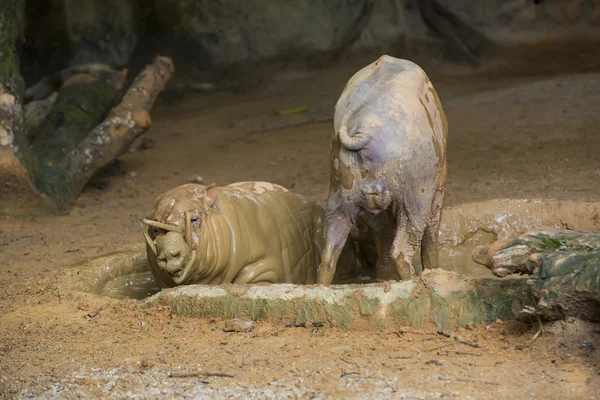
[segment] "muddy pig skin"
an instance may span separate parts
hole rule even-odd
[[[357,72],[348,82],[335,107],[334,128],[331,145],[331,184],[327,202],[325,224],[325,242],[318,274],[318,283],[329,283],[333,278],[341,251],[353,226],[367,226],[363,231],[371,232],[377,248],[376,274],[379,280],[408,279],[415,274],[413,259],[420,247],[423,268],[436,268],[438,235],[446,177],[446,155],[447,121],[437,94],[425,72],[413,62],[384,55],[376,61]]]
[[[147,255],[153,273],[160,286],[167,287],[189,284],[204,284],[215,285],[227,283],[246,284],[292,283],[297,284],[315,283],[317,269],[322,251],[324,210],[317,204],[278,185],[266,182],[240,182],[221,187],[188,184],[166,191],[155,200],[153,209],[144,221],[142,228],[147,244]],[[356,263],[352,257],[344,257],[347,268],[356,268]]]

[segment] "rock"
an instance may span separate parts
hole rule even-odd
[[[226,321],[225,325],[223,329],[224,332],[251,332],[254,327],[255,322],[251,320],[247,320],[238,318],[233,318],[232,320]]]
[[[58,96],[58,92],[55,92],[48,97],[48,98],[40,100],[30,102],[24,107],[25,115],[25,128],[28,134],[41,124],[46,117],[50,112],[55,103]]]
[[[540,41],[555,41],[572,40],[576,38],[599,41],[600,35],[594,25],[594,11],[600,8],[595,1],[586,0],[542,1],[518,1],[508,2],[500,0],[485,0],[475,7],[473,2],[466,0],[437,0],[435,1],[466,25],[475,29],[494,42],[505,46],[520,45],[533,45]]]
[[[155,0],[156,12],[159,23],[171,38],[168,46],[175,46],[175,51],[182,56],[186,54],[201,67],[206,68],[229,66],[248,61],[260,61],[275,57],[290,56],[296,59],[302,59],[315,53],[328,52],[343,46],[348,39],[347,35],[353,28],[354,24],[360,16],[368,0],[331,0],[326,2],[315,0],[293,1],[277,0],[266,2],[259,8],[254,2],[232,0],[216,2],[208,0]],[[376,30],[372,27],[370,31],[372,36]],[[385,26],[389,32],[391,22]],[[398,2],[388,1],[385,4]]]
[[[138,42],[137,28],[138,24],[136,22],[139,16],[135,13],[135,1],[109,0],[102,1],[88,0],[65,0],[64,10],[66,23],[66,28],[73,52],[71,60],[71,65],[99,62],[107,63],[115,68],[128,64],[131,56]]]
[[[195,175],[186,180],[186,183],[203,184],[205,184],[205,182],[202,176],[198,175]]]
[[[141,370],[144,370],[152,367],[153,365],[153,363],[146,359],[142,359],[136,362],[136,367]]]

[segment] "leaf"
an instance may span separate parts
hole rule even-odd
[[[308,110],[309,109],[309,105],[304,105],[302,106],[301,106],[284,110],[278,110],[277,113],[281,116],[297,114],[302,113]]]

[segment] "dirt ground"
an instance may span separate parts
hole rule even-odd
[[[10,215],[0,209],[0,396],[7,398],[399,398],[409,399],[442,398],[511,398],[592,399],[600,396],[600,326],[574,321],[562,321],[546,327],[546,333],[528,345],[538,326],[532,323],[502,322],[457,333],[472,343],[471,347],[433,331],[347,331],[331,328],[287,328],[261,322],[249,333],[225,333],[222,320],[201,320],[171,316],[168,310],[136,310],[133,301],[77,298],[59,295],[54,291],[58,272],[67,265],[142,240],[139,223],[158,194],[199,174],[208,183],[224,184],[244,180],[270,180],[324,203],[328,188],[330,122],[319,122],[331,117],[334,104],[349,76],[371,60],[357,61],[317,72],[279,74],[263,86],[244,93],[220,92],[167,97],[153,109],[153,124],[140,148],[137,143],[113,174],[96,178],[86,189],[69,215],[40,217]],[[600,199],[598,152],[600,148],[600,73],[528,75],[449,75],[430,69],[429,74],[438,91],[449,120],[447,205],[494,198],[544,198],[594,200]],[[276,110],[306,105],[311,107],[304,115],[280,117]],[[169,377],[174,371],[224,373],[228,376]],[[280,128],[293,122],[312,122],[301,125]]]

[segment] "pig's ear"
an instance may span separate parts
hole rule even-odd
[[[204,203],[204,207],[206,211],[212,207],[214,203],[214,199],[216,194],[214,190],[211,190],[216,187],[216,183],[213,183],[208,186],[207,186],[205,190]]]
[[[206,211],[213,206],[214,202],[214,198],[210,197],[207,194],[204,199],[204,207]]]

